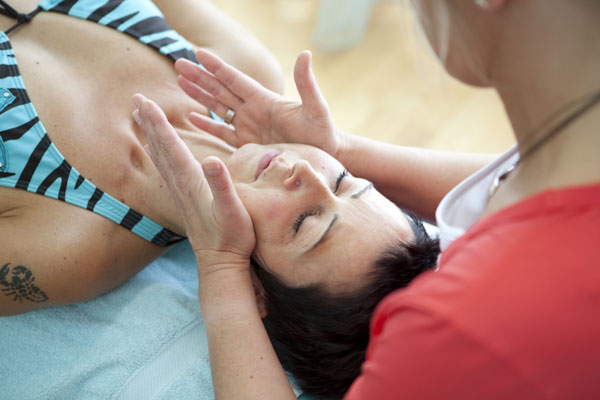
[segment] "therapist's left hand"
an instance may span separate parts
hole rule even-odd
[[[167,183],[173,198],[182,215],[188,237],[198,260],[199,275],[206,275],[227,268],[235,268],[248,269],[250,256],[255,246],[255,238],[253,226],[249,215],[244,207],[235,190],[228,171],[223,162],[215,157],[210,157],[199,163],[168,121],[162,110],[152,101],[139,94],[133,97],[137,108],[132,115],[145,133],[148,143],[146,150],[162,176]]]

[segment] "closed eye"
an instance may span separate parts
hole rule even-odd
[[[303,222],[307,217],[317,215],[320,213],[319,210],[315,209],[303,212],[296,220],[293,225],[294,233],[297,234]]]
[[[334,187],[334,193],[337,193],[341,183],[343,179],[347,176],[348,176],[348,171],[345,169],[344,169],[337,178]]]
[[[312,210],[308,210],[302,213],[295,221],[293,225],[294,234],[297,234],[302,224],[306,218],[312,216],[317,215],[320,213],[319,209],[314,209]],[[345,168],[338,176],[336,179],[333,192],[337,193],[342,182],[348,175],[348,172]]]

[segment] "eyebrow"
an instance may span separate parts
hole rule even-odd
[[[353,199],[354,199],[359,197],[367,191],[373,188],[374,186],[372,182],[369,182],[365,187],[349,197]]]
[[[320,244],[325,240],[332,227],[339,217],[339,214],[336,213],[329,224],[324,232],[320,237],[305,253],[306,255],[312,251]],[[366,192],[374,187],[373,183],[369,182],[365,187],[361,189],[357,192],[350,196],[350,198],[355,199],[360,197]]]
[[[339,216],[340,215],[336,213],[333,217],[331,221],[326,229],[317,242],[310,247],[305,253],[306,254],[312,251],[320,244],[324,241],[327,235],[336,221],[338,220]]]

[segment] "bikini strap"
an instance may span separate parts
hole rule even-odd
[[[3,0],[0,0],[0,14],[8,16],[17,20],[17,23],[4,32],[7,35],[19,26],[28,22],[36,15],[41,11],[41,8],[37,8],[30,13],[20,13]]]

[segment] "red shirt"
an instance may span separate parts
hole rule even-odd
[[[442,254],[439,271],[425,274],[407,288],[392,293],[378,306],[372,320],[370,344],[361,374],[351,387],[345,399],[487,399],[600,399],[600,185],[596,185],[544,192],[483,219],[472,227]]]

